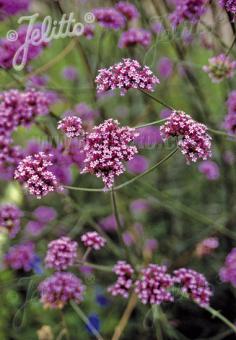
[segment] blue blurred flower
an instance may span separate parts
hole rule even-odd
[[[88,317],[88,319],[90,323],[86,325],[86,330],[87,330],[89,334],[94,334],[92,330],[92,327],[89,325],[92,325],[94,329],[96,329],[99,333],[100,329],[100,319],[98,315],[96,314],[90,314]]]

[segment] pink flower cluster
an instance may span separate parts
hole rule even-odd
[[[119,122],[113,119],[109,119],[98,126],[95,126],[86,138],[86,143],[84,149],[86,156],[84,163],[85,163],[85,167],[83,168],[82,173],[90,173],[102,178],[106,188],[110,188],[112,187],[116,176],[121,175],[125,170],[123,163],[125,161],[131,160],[137,152],[137,148],[128,144],[133,142],[137,134],[134,129],[127,127],[119,127]]]
[[[119,1],[115,6],[116,10],[117,10],[126,17],[127,20],[131,20],[136,19],[139,17],[139,13],[135,5],[126,1]]]
[[[129,264],[124,261],[118,261],[116,265],[114,266],[113,270],[118,277],[116,282],[115,283],[115,284],[108,288],[108,292],[109,292],[114,296],[120,295],[124,297],[124,298],[128,298],[130,288],[132,287],[133,283],[132,276],[134,272],[134,271],[130,264]]]
[[[163,302],[172,302],[174,299],[172,294],[167,290],[173,286],[174,282],[173,278],[166,272],[167,270],[166,266],[161,266],[154,264],[149,264],[148,267],[141,270],[142,275],[140,279],[135,282],[135,291],[138,295],[139,299],[141,300],[143,304],[160,304]]]
[[[106,28],[111,29],[117,30],[124,27],[126,21],[124,16],[119,12],[116,9],[108,7],[103,7],[105,8],[97,8],[93,10],[93,14],[94,14],[97,21],[101,26]]]
[[[52,98],[51,93],[47,92],[39,91],[32,89],[22,92],[13,89],[11,90],[0,93],[0,135],[4,135],[9,136],[18,126],[23,125],[28,125],[33,122],[36,117],[40,115],[45,115],[49,113],[49,109],[50,105],[54,102],[55,98]]]
[[[224,266],[220,269],[220,277],[221,281],[231,283],[235,288],[236,286],[236,248],[233,248],[227,256],[225,260]]]
[[[142,67],[138,61],[130,59],[124,59],[119,63],[115,64],[107,69],[101,69],[95,81],[97,86],[98,93],[103,93],[110,90],[119,89],[121,90],[121,95],[123,95],[130,89],[137,89],[146,90],[152,92],[154,91],[154,86],[159,83],[159,80],[147,66]]]
[[[12,1],[5,0],[1,0],[0,3],[0,9],[1,7],[0,16],[0,20],[4,20],[6,18],[10,16],[15,15],[21,12],[26,11],[28,10],[30,1],[28,0],[10,0]]]
[[[227,102],[227,106],[228,110],[227,115],[226,114],[224,125],[226,130],[227,130],[231,133],[235,134],[236,132],[236,91],[232,91],[229,95]]]
[[[178,145],[180,148],[188,163],[195,162],[199,159],[205,160],[211,156],[211,137],[207,133],[207,127],[203,124],[199,123],[194,120],[188,115],[182,111],[173,111],[171,115],[169,116],[167,121],[160,129],[161,134],[164,141],[172,137],[178,138]]]
[[[21,218],[23,215],[22,211],[16,206],[12,204],[5,204],[0,206],[0,231],[3,227],[3,229],[7,230],[8,233],[10,238],[14,238],[19,231],[20,229],[20,222]]]
[[[54,270],[61,271],[66,270],[66,269],[74,264],[77,257],[77,246],[78,248],[77,242],[73,241],[68,237],[62,237],[60,238],[52,241],[48,244],[48,248],[45,260],[46,267],[56,269]]]
[[[87,232],[81,236],[81,240],[83,243],[85,247],[91,248],[95,250],[99,250],[105,246],[106,242],[107,241],[96,232]]]
[[[17,51],[21,49],[22,51],[22,46],[25,44],[28,26],[22,26],[18,29],[17,34],[17,39],[16,41],[12,41],[6,38],[0,40],[0,66],[5,69],[11,69],[13,66],[13,60],[15,56]],[[27,63],[36,58],[42,53],[44,47],[46,47],[46,43],[42,43],[38,45],[35,45],[29,44],[29,46],[26,63]],[[22,59],[22,53],[19,53],[17,60],[16,59],[17,63],[21,63]],[[39,24],[36,24],[32,27],[36,28],[39,28]],[[32,28],[31,33],[35,30]],[[28,36],[28,42],[29,40],[30,36],[29,38]]]
[[[5,264],[15,270],[20,270],[29,271],[32,269],[33,263],[35,259],[36,254],[35,253],[35,247],[33,243],[29,242],[27,243],[20,244],[14,246],[9,249],[4,258],[4,260]]]
[[[196,255],[200,257],[203,256],[211,254],[213,251],[219,247],[219,239],[216,237],[210,237],[206,239],[205,239],[199,243],[198,244],[196,248]]]
[[[193,300],[202,307],[205,307],[209,305],[209,301],[212,294],[209,284],[203,275],[191,269],[181,268],[179,269],[174,271],[174,282],[178,284],[180,284],[182,292],[186,294]]]
[[[57,308],[61,309],[71,300],[79,304],[83,299],[85,288],[80,279],[75,276],[74,274],[65,272],[58,272],[41,282],[38,288],[41,295],[41,301],[45,308]]]
[[[175,11],[171,14],[170,19],[174,27],[178,26],[180,24],[185,21],[188,21],[192,23],[197,23],[202,15],[206,13],[207,7],[207,0],[175,0],[175,7],[176,5]]]
[[[75,116],[68,116],[59,121],[58,126],[57,128],[61,130],[65,133],[68,138],[74,138],[79,136],[82,132],[82,121],[79,117]]]
[[[235,15],[236,13],[236,4],[235,0],[219,0],[220,5],[224,8],[226,9],[226,11],[231,13]]]
[[[219,55],[209,59],[209,65],[207,65],[203,66],[203,71],[205,71],[209,76],[213,83],[219,83],[226,78],[231,78],[234,76],[236,67],[236,61],[232,61],[228,56],[224,54]]]
[[[29,190],[30,194],[34,195],[38,198],[41,198],[46,195],[50,192],[61,189],[57,180],[55,176],[49,169],[52,164],[52,155],[43,153],[44,152],[40,152],[31,156],[25,157],[18,165],[15,172],[14,178],[18,180],[23,183],[25,187]]]
[[[127,31],[123,32],[120,38],[118,45],[119,48],[123,48],[130,47],[138,45],[140,45],[144,47],[148,47],[151,43],[151,39],[152,37],[150,32],[144,29],[138,28],[131,28]]]

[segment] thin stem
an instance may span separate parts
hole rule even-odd
[[[150,173],[155,170],[155,169],[166,161],[170,158],[177,152],[178,148],[177,146],[173,151],[172,151],[165,157],[153,166],[141,174],[122,184],[118,186],[114,187],[114,190],[118,190],[140,179],[146,175]]]
[[[161,124],[167,121],[168,119],[167,118],[159,120],[144,124],[134,127],[137,129],[153,125],[156,125]]]
[[[226,56],[228,56],[232,50],[235,44],[236,40],[236,36],[235,36],[231,45],[228,50],[226,54]]]
[[[235,136],[229,134],[223,131],[217,130],[210,128],[207,129],[214,134],[221,135],[226,137],[230,137],[234,139],[236,142]]]
[[[99,333],[96,329],[91,323],[87,317],[77,304],[75,304],[72,300],[70,303],[71,306],[84,323],[88,326],[93,334],[96,338],[98,340],[104,340],[104,339]]]
[[[149,93],[141,89],[139,89],[140,91],[149,97],[163,106],[173,111],[174,109],[174,108],[167,104],[163,101],[155,97]]]
[[[127,181],[122,184],[112,188],[115,191],[119,190],[136,181],[140,179],[146,175],[150,173],[154,170],[160,165],[162,164],[170,158],[177,152],[178,148],[177,146],[174,150],[161,160],[153,166],[141,174],[136,176],[130,180]],[[104,192],[104,189],[85,188],[79,187],[67,186],[65,186],[63,187],[72,190],[80,191],[97,192]],[[111,188],[110,190],[106,190],[109,192],[111,192]]]
[[[89,255],[92,249],[90,246],[89,248],[87,248],[81,260],[83,262],[85,262]]]
[[[113,335],[112,340],[119,340],[122,335],[127,324],[134,309],[137,303],[137,297],[135,293],[132,293],[131,297],[125,310],[117,326]]]
[[[88,262],[84,262],[80,260],[77,263],[78,265],[83,266],[87,266],[92,268],[96,270],[108,272],[113,272],[112,267],[102,266],[103,265],[98,265]]]
[[[206,309],[212,316],[217,318],[221,320],[224,323],[231,329],[236,333],[236,326],[231,322],[224,316],[218,311],[213,308],[209,306],[210,307],[205,307],[205,311]]]

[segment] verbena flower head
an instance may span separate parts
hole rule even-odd
[[[62,237],[60,238],[52,241],[48,244],[48,248],[47,253],[45,259],[45,263],[47,268],[52,268],[58,271],[62,271],[66,269],[74,264],[77,257],[77,250],[78,246],[77,242],[73,241],[68,237]]]
[[[71,301],[73,301],[78,304],[83,300],[84,290],[85,292],[85,287],[82,283],[80,279],[75,276],[74,274],[66,272],[58,272],[41,282],[38,288],[41,296],[41,301],[45,308],[55,308],[62,309],[65,305]]]
[[[220,273],[219,273],[221,281],[231,283],[235,288],[236,286],[236,248],[233,248],[227,256],[225,260],[224,266],[220,269]]]
[[[158,69],[159,73],[162,78],[167,78],[171,77],[171,76],[173,72],[173,62],[168,57],[165,57],[161,58],[158,64]]]
[[[74,110],[77,115],[83,120],[85,124],[88,121],[92,121],[98,117],[99,115],[99,111],[95,110],[85,103],[82,102],[76,105]]]
[[[143,304],[160,304],[163,302],[170,302],[174,300],[172,294],[167,290],[174,285],[173,279],[167,272],[166,266],[161,266],[154,264],[149,264],[147,268],[141,270],[142,277],[135,282],[135,291]]]
[[[82,121],[79,117],[75,116],[68,116],[59,121],[58,126],[57,128],[65,133],[68,138],[74,138],[79,136],[82,132]]]
[[[207,179],[211,181],[215,181],[215,180],[219,179],[220,175],[219,166],[215,162],[208,160],[209,161],[204,161],[199,164],[198,168],[201,173],[205,175]]]
[[[152,39],[151,33],[147,30],[139,28],[130,28],[129,30],[122,33],[118,44],[118,47],[121,48],[134,47],[132,46],[140,45],[144,47],[148,47],[151,43],[151,37]]]
[[[9,39],[5,38],[1,39],[0,42],[0,66],[3,68],[7,69],[11,69],[13,66],[13,60],[15,56],[17,51],[25,44],[28,26],[21,26],[20,27],[17,31],[17,37],[18,37],[16,41],[10,41]],[[43,41],[42,43],[37,45],[29,44],[29,48],[27,56],[26,63],[28,63],[32,60],[38,57],[42,52],[44,48],[47,44],[46,45]],[[17,63],[21,63],[22,59],[22,53],[18,55],[17,62]],[[39,27],[40,24],[35,24],[32,29],[31,32],[33,32],[35,28],[41,29]],[[29,42],[29,38],[28,36],[28,40]]]
[[[52,221],[57,217],[57,213],[55,209],[51,207],[45,206],[38,206],[33,212],[33,216],[39,221],[43,223],[48,223]]]
[[[195,162],[199,159],[205,160],[211,156],[211,138],[207,132],[207,127],[203,124],[199,123],[194,120],[188,115],[182,111],[173,111],[173,113],[169,116],[167,121],[160,129],[162,137],[164,141],[172,137],[179,138],[177,143],[186,159],[188,163]]]
[[[236,13],[236,4],[235,0],[219,0],[220,5],[224,8],[226,9],[226,11],[231,13],[235,15]]]
[[[135,174],[139,174],[142,173],[148,169],[149,165],[149,161],[146,157],[139,155],[135,155],[134,158],[127,163],[127,170],[131,173]]]
[[[199,243],[197,244],[196,251],[196,255],[200,257],[211,254],[213,251],[219,247],[219,239],[216,237],[210,237],[208,238],[203,240]]]
[[[203,70],[208,74],[213,83],[219,83],[226,78],[231,78],[234,76],[236,67],[236,61],[232,61],[229,56],[227,56],[224,54],[220,54],[220,55],[213,57],[209,59],[209,64],[205,66],[203,66]]]
[[[231,91],[233,92],[230,92],[227,102],[227,107],[228,111],[226,116],[225,118],[224,125],[225,129],[234,134],[236,133],[236,91]]]
[[[128,298],[130,289],[132,287],[133,283],[132,276],[134,272],[134,271],[130,264],[129,264],[125,261],[118,261],[116,265],[114,266],[113,270],[118,277],[117,280],[114,285],[113,285],[108,288],[108,292],[109,292],[114,296],[120,295],[125,298]]]
[[[101,69],[95,81],[97,85],[97,89],[98,93],[103,93],[110,90],[120,89],[122,96],[130,89],[140,89],[149,91],[153,93],[155,85],[159,83],[159,80],[147,66],[142,67],[138,61],[130,59],[124,59],[119,63],[115,64],[107,69]]]
[[[124,27],[126,21],[124,16],[114,8],[104,7],[106,8],[97,8],[93,10],[93,15],[94,13],[97,22],[103,27],[111,29],[117,30]]]
[[[6,265],[15,270],[20,270],[29,271],[33,268],[33,264],[36,256],[35,251],[35,247],[33,243],[29,242],[27,243],[19,244],[14,246],[9,249],[4,258],[4,261]]]
[[[84,25],[84,29],[83,36],[84,36],[89,40],[91,40],[95,35],[95,25],[91,24],[86,24],[88,25]]]
[[[43,153],[44,152],[40,152],[32,156],[28,156],[23,159],[18,165],[15,172],[14,178],[18,180],[23,183],[25,187],[29,190],[30,194],[34,195],[38,198],[41,198],[46,195],[50,192],[57,190],[62,190],[55,176],[49,169],[52,164],[52,155]]]
[[[20,222],[21,218],[23,215],[22,211],[16,206],[13,204],[5,204],[0,206],[0,232],[2,228],[3,229],[7,230],[8,233],[10,238],[14,238],[19,231],[20,229]]]
[[[135,5],[126,1],[119,1],[115,6],[115,7],[119,12],[125,16],[127,20],[133,20],[138,18],[140,14],[139,13]]]
[[[36,117],[40,115],[44,115],[48,114],[50,109],[50,105],[54,103],[55,99],[53,99],[50,92],[41,91],[33,89],[31,89],[21,92],[19,90],[11,89],[11,90],[0,93],[0,134],[9,136],[17,127],[21,125],[26,126],[33,122]]]
[[[182,292],[188,295],[188,297],[195,301],[198,304],[203,307],[205,307],[209,305],[210,298],[212,294],[209,284],[206,279],[202,274],[195,271],[191,269],[181,268],[179,269],[174,271],[174,281],[180,285]]]
[[[117,120],[109,119],[98,126],[95,126],[86,138],[86,143],[84,148],[86,155],[85,166],[81,173],[90,173],[102,178],[106,188],[110,188],[112,187],[116,176],[120,175],[125,172],[125,167],[123,163],[125,161],[131,160],[137,152],[137,147],[130,145],[134,140],[137,135],[134,128],[124,127],[119,127],[119,123]]]
[[[21,12],[26,11],[28,10],[29,6],[30,0],[10,0],[12,1],[4,0],[0,0],[0,20],[4,20],[6,18],[10,16],[15,15]]]
[[[69,67],[64,68],[62,74],[64,78],[71,81],[75,81],[78,80],[78,72],[76,67],[72,66],[67,66]]]
[[[188,21],[192,23],[197,23],[202,15],[206,13],[207,7],[207,0],[175,0],[175,11],[171,14],[170,19],[173,26],[175,27],[185,21]]]
[[[99,250],[105,246],[106,242],[106,240],[96,232],[87,232],[81,236],[81,240],[83,243],[85,247],[91,248],[95,250]]]
[[[19,146],[11,144],[13,143],[12,139],[3,135],[0,135],[0,166],[4,172],[4,174],[8,173],[9,177],[9,179],[13,179],[13,174],[16,167],[16,166],[22,158],[23,156],[23,150]]]

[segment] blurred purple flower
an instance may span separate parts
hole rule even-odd
[[[173,65],[172,61],[168,58],[166,57],[162,57],[164,58],[161,58],[158,64],[158,66],[157,68],[159,73],[162,78],[167,78],[171,77],[171,76],[173,72]]]
[[[208,160],[209,161],[204,161],[199,164],[198,168],[201,173],[205,175],[208,180],[213,180],[211,181],[217,180],[220,176],[219,166],[214,161],[210,161]]]
[[[135,199],[137,200],[132,201],[130,205],[130,210],[132,214],[143,213],[147,212],[150,208],[149,202],[147,200],[143,199]]]
[[[72,66],[67,66],[69,67],[64,68],[62,72],[62,76],[67,80],[71,81],[75,81],[78,80],[78,72],[76,67]]]
[[[134,158],[127,163],[127,170],[131,173],[135,174],[139,174],[143,172],[148,169],[149,165],[149,161],[146,157],[139,155],[135,155]]]
[[[135,142],[139,147],[143,147],[143,148],[154,145],[158,144],[163,143],[160,133],[160,131],[159,127],[149,126],[150,127],[145,127],[138,129],[139,135],[139,136],[135,138]]]
[[[55,209],[50,207],[44,206],[40,206],[34,210],[33,213],[34,217],[40,222],[44,223],[48,223],[52,221],[57,217],[57,213]]]

